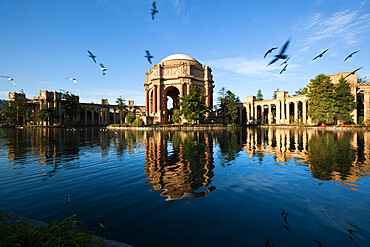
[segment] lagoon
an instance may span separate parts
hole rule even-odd
[[[81,221],[98,235],[137,246],[264,246],[267,241],[274,246],[318,246],[318,241],[324,246],[366,246],[370,239],[370,131],[328,131],[312,129],[260,128],[251,127],[246,129],[201,131],[151,130],[109,130],[101,128],[52,129],[43,128],[27,129],[0,129],[0,209],[42,221],[61,220],[78,212]],[[98,224],[104,217],[107,228],[102,230]]]

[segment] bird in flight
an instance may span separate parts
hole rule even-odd
[[[96,63],[95,57],[96,57],[91,51],[87,50],[89,54],[88,58],[89,57],[91,57],[94,62]]]
[[[277,47],[275,47],[270,49],[265,53],[264,57],[265,59],[267,55],[273,51],[274,50],[279,48]]]
[[[347,56],[343,62],[344,62],[349,58],[350,58],[355,54],[359,52],[359,50],[356,51]]]
[[[107,228],[105,225],[104,219],[101,219],[103,220],[99,223],[100,227],[104,228],[102,229]]]
[[[327,49],[320,54],[313,58],[312,61],[318,59],[316,58],[321,58],[323,55],[324,54],[330,49]]]
[[[76,86],[77,84],[76,78],[70,77],[66,77],[68,78],[64,78],[67,79],[72,80]]]
[[[267,65],[270,65],[274,63],[279,59],[287,59],[287,55],[284,55],[284,53],[287,48],[289,44],[290,40],[288,40],[284,45],[281,50],[279,54],[277,55],[275,55],[275,59],[274,59]]]
[[[344,79],[345,79],[351,75],[353,75],[358,71],[364,67],[361,67],[357,69],[351,72],[351,73],[344,77]]]
[[[154,57],[152,56],[151,56],[149,51],[148,50],[144,51],[146,52],[146,56],[143,57],[146,57],[149,63],[152,64],[151,59]]]
[[[156,6],[156,2],[155,0],[152,4],[153,8],[151,9],[152,13],[151,12],[152,20],[154,20],[154,17],[157,12],[158,14],[158,11]]]
[[[288,57],[280,66],[284,65],[282,64],[287,64],[288,60],[292,57]]]
[[[15,83],[13,78],[6,76],[0,76],[6,78],[10,81],[12,81],[13,86],[15,86]]]
[[[280,74],[282,74],[285,70],[286,72],[286,69],[288,64],[287,63],[281,71]]]
[[[107,68],[106,69],[102,63],[100,63],[101,69],[103,73],[103,76],[106,74]]]

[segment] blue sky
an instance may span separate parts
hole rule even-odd
[[[155,21],[151,20],[150,10],[152,1],[142,0],[0,0],[0,7],[0,75],[5,75],[15,78],[16,87],[4,78],[0,78],[0,98],[6,98],[9,91],[24,91],[29,98],[38,95],[39,90],[68,90],[80,96],[82,102],[100,102],[100,98],[108,98],[111,105],[120,94],[127,100],[134,99],[136,104],[145,105],[144,91],[145,73],[152,67],[143,57],[148,49],[154,57],[153,62],[158,63],[166,56],[177,53],[190,55],[202,63],[212,68],[215,84],[215,94],[223,86],[237,94],[243,102],[248,95],[255,95],[260,88],[266,99],[271,99],[274,89],[287,90],[292,95],[295,90],[308,84],[310,79],[321,73],[332,74],[342,71],[350,71],[363,66],[359,73],[360,77],[370,76],[370,1],[318,0],[309,1],[289,0],[254,1],[204,0],[157,0],[157,6],[159,11]],[[270,47],[281,46],[290,38],[291,42],[286,53],[292,56],[288,64],[287,71],[280,75],[280,62],[275,65],[266,67],[273,56],[263,59],[264,54]],[[87,56],[87,50],[91,50],[108,69],[107,75],[103,77],[98,65],[93,63]],[[326,49],[330,49],[323,57],[312,63],[311,59]],[[356,49],[361,51],[344,63],[344,58]],[[78,86],[65,78],[70,76],[77,78]]]

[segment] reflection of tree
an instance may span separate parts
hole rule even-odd
[[[218,134],[218,140],[220,148],[220,158],[222,163],[220,164],[224,165],[229,162],[233,161],[238,155],[239,152],[242,151],[243,146],[241,130],[232,130],[228,131],[224,131]]]
[[[350,145],[350,136],[345,134],[342,138],[335,134],[319,134],[312,137],[309,141],[309,153],[307,161],[310,166],[313,177],[323,180],[332,180],[333,172],[339,172],[341,180],[346,180],[346,179],[350,173],[350,171],[352,164],[356,157],[355,154],[355,150],[352,149]]]
[[[208,186],[211,182],[211,178],[214,176],[212,171],[214,167],[213,162],[213,152],[212,147],[213,143],[211,134],[200,132],[163,132],[158,133],[154,132],[152,136],[147,139],[147,154],[146,161],[147,183],[151,183],[154,191],[165,190],[161,195],[169,198],[166,200],[180,199],[185,197],[196,198],[204,196],[216,189],[214,186],[202,189],[200,188]],[[172,146],[172,150],[167,149]]]

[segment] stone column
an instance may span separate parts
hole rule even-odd
[[[92,125],[95,125],[95,121],[94,117],[95,113],[95,109],[91,109],[92,113]]]
[[[100,122],[101,118],[101,110],[102,109],[98,108],[97,121],[97,125],[100,125],[101,120]]]
[[[246,107],[246,123],[248,124],[250,120],[250,107],[249,103]]]
[[[307,101],[302,101],[302,113],[303,123],[307,123]]]
[[[286,120],[285,106],[285,102],[283,102],[285,101],[281,102],[281,123],[284,124],[286,123],[285,118]]]
[[[364,93],[364,123],[368,125],[370,125],[370,90],[365,90]]]
[[[268,105],[268,124],[272,124],[272,105],[270,105],[272,104]]]
[[[290,103],[287,102],[286,105],[286,110],[287,108],[286,113],[286,120],[287,118],[286,123],[289,124],[290,124]]]
[[[205,84],[204,88],[205,86],[206,101],[206,106],[209,107],[210,107],[209,93],[209,89],[208,84]]]
[[[117,109],[113,108],[113,124],[116,124],[116,110]]]
[[[179,93],[179,98],[180,96],[179,102],[182,102],[182,99],[180,99],[184,96],[183,93],[184,85],[181,81],[180,84],[179,90],[180,88]],[[180,110],[182,110],[182,106],[180,106]]]
[[[351,115],[353,119],[353,121],[356,125],[358,123],[357,118],[358,120],[358,116],[357,107],[354,107],[356,108],[352,111]],[[355,102],[359,101],[356,99],[358,99],[357,94],[357,87],[352,87],[351,89],[351,93],[354,97]]]
[[[154,85],[153,90],[153,95],[154,93],[153,100],[153,109],[155,115],[157,112],[157,87],[158,86]]]
[[[294,121],[297,122],[298,122],[298,102],[294,102]]]
[[[163,86],[159,85],[157,88],[157,112],[161,113],[160,114],[161,116],[162,106],[162,102],[161,87]]]
[[[150,115],[149,114],[149,90],[148,89],[144,91],[146,91],[146,116]]]
[[[85,126],[89,125],[88,124],[88,121],[87,108],[85,108]]]
[[[254,120],[256,124],[258,119],[258,114],[257,110],[258,108],[256,104],[254,107]]]
[[[190,83],[187,83],[186,85],[187,89],[186,92],[187,90],[186,94],[188,95],[190,92]]]
[[[264,109],[264,105],[262,105],[261,108],[261,123],[264,124],[265,124],[265,118]]]
[[[276,104],[276,123],[279,124],[281,123],[280,118],[281,114],[280,110],[281,106],[280,108],[281,104],[279,100]]]

